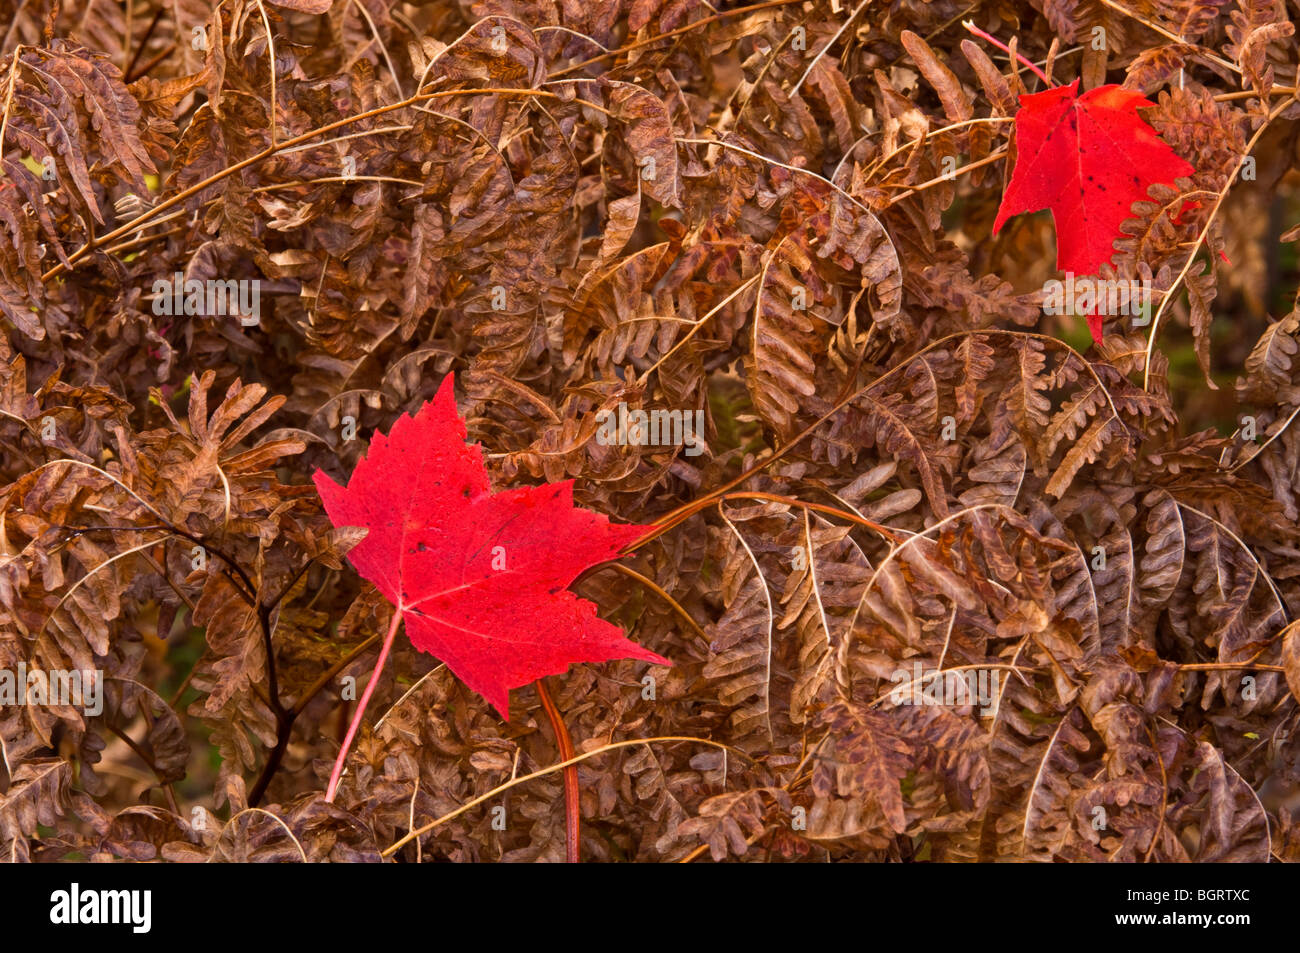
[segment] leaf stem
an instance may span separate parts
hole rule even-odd
[[[962,25],[968,31],[1017,59],[1027,68],[1040,78],[1049,89],[1055,86],[1042,70],[1017,52],[1013,54],[1010,48],[986,32],[974,25],[973,21],[963,21]]]
[[[563,777],[566,811],[566,863],[580,863],[580,805],[577,767],[575,763],[563,769]],[[575,753],[570,734],[545,684],[545,679],[538,679],[536,685],[539,696],[554,733],[560,758],[563,763],[574,758]]]
[[[334,799],[349,749],[358,730],[365,711],[386,661],[402,618],[401,608],[395,608],[392,621],[386,634],[372,674],[363,693],[341,746],[332,770],[327,790],[326,801],[332,803]]]

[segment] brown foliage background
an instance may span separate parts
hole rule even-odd
[[[483,442],[497,484],[574,478],[579,503],[627,522],[672,522],[624,564],[589,572],[576,589],[674,666],[579,665],[550,683],[581,752],[583,856],[603,860],[739,859],[1253,861],[1300,858],[1296,689],[1300,688],[1300,429],[1296,169],[1294,2],[1218,0],[705,4],[699,0],[404,2],[2,2],[0,144],[0,668],[103,669],[104,713],[49,706],[0,706],[0,854],[12,860],[559,860],[565,849],[562,799],[556,747],[533,688],[515,691],[510,723],[400,639],[334,805],[322,793],[349,711],[345,678],[367,679],[390,609],[342,558],[355,534],[331,529],[309,480],[316,467],[345,479],[373,430],[418,407],[454,369],[472,438]],[[1103,345],[1091,347],[1080,319],[1043,318],[1041,285],[1054,275],[1051,219],[1024,215],[992,238],[1018,93],[1040,88],[1033,74],[959,26],[966,17],[1060,79],[1126,83],[1157,103],[1145,116],[1198,172],[1134,207],[1114,276],[1151,279],[1163,304],[1155,330],[1111,319]],[[708,451],[599,444],[597,415],[618,406],[705,411]],[[917,665],[1001,675],[992,709],[895,705],[891,673]],[[154,313],[154,282],[258,279],[261,317]]]

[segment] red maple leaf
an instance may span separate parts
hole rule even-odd
[[[483,696],[508,720],[510,689],[567,669],[570,663],[632,658],[668,665],[670,661],[626,639],[620,628],[597,617],[595,606],[566,588],[587,567],[615,558],[624,547],[644,535],[650,527],[611,524],[605,516],[573,507],[571,481],[491,493],[480,445],[466,443],[466,429],[456,410],[452,375],[447,375],[435,396],[412,417],[400,416],[387,437],[378,431],[344,489],[318,469],[313,478],[333,525],[366,526],[370,533],[348,553],[353,566],[395,605],[414,647],[437,656],[469,687]]]
[[[1021,105],[1015,116],[1017,158],[1012,178],[1003,197],[993,229],[995,235],[1010,216],[1051,208],[1057,236],[1057,268],[1081,276],[1094,275],[1114,255],[1113,242],[1122,236],[1121,223],[1131,216],[1133,202],[1147,199],[1149,186],[1193,174],[1194,168],[1175,153],[1137,113],[1137,109],[1154,105],[1139,93],[1112,84],[1094,88],[1079,96],[1077,78],[1072,84],[1018,97]],[[1094,339],[1099,339],[1101,319],[1088,316]]]

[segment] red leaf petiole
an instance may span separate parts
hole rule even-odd
[[[1056,85],[1035,65],[1017,52],[1013,54],[1010,48],[983,30],[975,26],[972,21],[963,21],[963,27],[973,34],[990,43],[1018,60],[1027,68],[1039,77],[1047,87],[1051,88]]]
[[[566,809],[566,863],[580,863],[580,806],[577,768],[575,764],[564,769],[563,775]],[[542,679],[537,679],[536,686],[542,703],[555,735],[560,762],[574,759],[575,753],[571,738],[564,721]]]
[[[333,802],[349,749],[359,728],[364,713],[385,664],[402,617],[400,609],[395,608],[392,621],[386,634],[371,677],[366,686],[341,746],[330,776],[326,797],[326,802]]]

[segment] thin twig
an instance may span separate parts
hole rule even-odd
[[[532,773],[514,778],[463,804],[458,808],[408,833],[380,853],[382,857],[389,858],[406,844],[441,825],[517,786],[542,777],[550,775],[591,758],[616,750],[632,746],[679,742],[705,745],[725,751],[752,762],[753,758],[744,752],[725,744],[704,738],[685,736],[658,736],[649,738],[634,739],[610,743]]]

